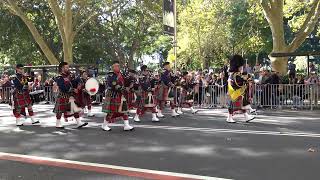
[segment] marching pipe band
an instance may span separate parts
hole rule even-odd
[[[167,104],[170,104],[172,118],[183,114],[182,109],[190,109],[193,115],[198,111],[193,107],[195,98],[195,88],[198,83],[188,72],[182,72],[182,74],[174,74],[171,70],[169,61],[163,64],[163,73],[153,72],[145,65],[141,66],[141,73],[128,69],[124,74],[120,70],[120,64],[116,60],[112,65],[112,71],[108,73],[106,80],[106,89],[104,95],[102,106],[102,111],[105,115],[101,128],[105,131],[111,131],[110,124],[122,119],[124,126],[124,131],[131,131],[135,128],[129,124],[129,110],[136,110],[133,120],[136,122],[141,122],[140,118],[147,112],[151,112],[152,115],[151,122],[159,122],[160,118],[164,118],[163,111]],[[88,122],[82,122],[81,116],[87,106],[88,112],[87,117],[94,117],[91,111],[92,107],[92,101],[91,96],[95,95],[99,90],[99,82],[94,78],[89,77],[87,71],[81,71],[78,78],[71,74],[67,63],[63,62],[59,64],[59,76],[55,78],[55,83],[58,88],[58,93],[53,111],[56,115],[56,128],[63,129],[64,127],[61,118],[63,114],[66,121],[70,117],[74,117],[77,124],[77,128],[81,128],[87,126]],[[249,86],[251,81],[249,74],[243,73],[243,67],[244,61],[241,56],[235,55],[230,61],[230,70],[228,82],[228,95],[229,99],[228,106],[228,114],[227,123],[236,123],[233,116],[236,111],[240,111],[244,114],[246,122],[250,122],[255,118],[251,113],[255,111],[250,105],[250,90]],[[17,65],[16,70],[17,74],[12,79],[14,84],[13,99],[13,113],[16,118],[16,125],[21,127],[24,123],[21,119],[21,115],[25,114],[26,107],[33,124],[41,123],[34,118],[27,77],[23,75],[23,65]]]

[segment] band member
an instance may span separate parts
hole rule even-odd
[[[94,116],[91,111],[92,107],[92,101],[91,97],[87,92],[85,89],[85,84],[89,77],[88,78],[88,73],[85,71],[81,71],[80,74],[80,76],[76,78],[74,83],[73,84],[74,88],[78,89],[77,90],[77,93],[75,93],[76,98],[76,102],[79,106],[80,107],[84,109],[86,106],[88,110],[88,117],[92,117]]]
[[[158,98],[160,110],[158,112],[158,117],[164,117],[164,115],[162,113],[163,110],[167,101],[170,101],[170,105],[172,112],[172,117],[180,116],[179,115],[175,110],[175,105],[174,100],[175,94],[174,89],[173,76],[171,72],[170,62],[166,62],[162,65],[164,66],[164,71],[161,75],[160,79],[161,83],[159,90]]]
[[[56,128],[64,129],[63,128],[65,127],[62,125],[61,118],[63,113],[66,120],[69,116],[74,116],[77,122],[77,128],[81,128],[89,124],[85,122],[82,122],[80,118],[79,111],[73,112],[73,114],[68,114],[72,111],[71,101],[74,101],[74,93],[78,93],[78,90],[73,88],[70,77],[69,65],[65,62],[61,62],[59,65],[59,69],[60,75],[56,78],[56,82],[59,89],[59,91],[56,102],[53,112],[56,113]]]
[[[179,98],[179,104],[178,111],[177,113],[181,112],[182,114],[182,108],[190,108],[193,114],[194,114],[198,111],[193,108],[193,92],[195,85],[196,84],[192,82],[191,76],[189,76],[188,72],[183,72],[183,77],[182,77],[180,82],[181,86],[181,90]]]
[[[152,87],[150,73],[147,69],[147,66],[145,65],[144,64],[141,68],[141,76],[139,80],[139,85],[140,83],[139,90],[137,93],[137,112],[134,119],[135,122],[140,122],[140,118],[139,117],[143,116],[146,111],[151,111],[152,113],[152,122],[158,122],[159,120],[157,117],[156,103],[155,100],[154,95],[155,89],[156,88]]]
[[[128,110],[127,103],[125,97],[126,90],[124,86],[124,77],[120,71],[120,65],[118,61],[114,61],[112,67],[113,71],[108,74],[107,81],[107,88],[104,102],[102,107],[102,111],[107,114],[102,125],[102,129],[106,131],[110,131],[112,129],[107,125],[110,123],[114,122],[118,118],[122,118],[124,122],[124,131],[129,131],[134,129],[133,127],[129,125],[128,114]]]
[[[29,91],[28,78],[22,74],[24,74],[23,66],[24,67],[22,64],[17,64],[16,67],[16,75],[12,80],[14,85],[13,98],[13,105],[14,103],[13,113],[16,119],[16,125],[19,126],[23,126],[24,123],[21,117],[22,114],[25,114],[25,108],[27,108],[30,117],[32,122],[32,124],[36,124],[40,123],[39,121],[34,119],[34,113],[32,107],[32,103]]]
[[[127,100],[128,105],[128,109],[130,110],[135,108],[135,90],[139,85],[136,79],[136,71],[134,70],[128,70],[128,74],[125,78],[124,87],[125,85],[126,91],[125,95]]]
[[[154,101],[156,105],[155,107],[157,112],[159,112],[158,108],[157,108],[159,105],[159,99],[158,101],[159,93],[160,85],[161,85],[160,81],[160,77],[159,72],[156,71],[151,78],[151,88],[154,89]],[[159,117],[163,117],[164,116],[159,116],[159,113],[157,113],[158,118]]]
[[[248,76],[244,73],[243,72],[244,59],[239,55],[235,55],[231,58],[230,63],[230,70],[229,68],[230,75],[228,81],[228,94],[230,99],[228,105],[228,110],[229,112],[227,120],[228,123],[233,123],[237,122],[233,119],[233,115],[235,111],[242,111],[244,114],[246,122],[248,122],[252,121],[255,117],[252,115],[248,115],[250,104],[248,93]]]

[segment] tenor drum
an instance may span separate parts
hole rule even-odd
[[[31,92],[30,91],[30,95],[32,102],[32,104],[39,104],[41,102],[45,101],[45,97],[44,90],[39,90]]]
[[[88,94],[92,96],[93,96],[98,93],[99,87],[99,83],[95,78],[91,78],[87,80],[85,85],[85,89]]]

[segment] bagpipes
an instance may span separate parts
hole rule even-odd
[[[181,85],[180,78],[178,75],[171,73],[170,72],[171,80],[171,87],[169,87],[168,94],[168,100],[173,101],[178,93],[178,89],[182,90],[181,89]]]
[[[247,72],[243,73],[237,72],[239,73],[234,73],[233,76],[234,83],[240,88],[236,89],[232,87],[230,80],[228,83],[228,90],[230,97],[232,101],[236,101],[239,97],[244,95],[246,91],[248,86],[249,86],[249,82],[253,81],[252,80],[252,76],[249,75],[251,74],[245,73]],[[242,84],[241,86],[237,81],[238,78],[236,77],[241,77],[239,78],[243,81]]]

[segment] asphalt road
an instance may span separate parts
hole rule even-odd
[[[68,122],[66,130],[58,130],[54,128],[55,120],[51,105],[38,105],[34,107],[37,117],[41,121],[41,125],[35,126],[28,125],[17,128],[8,106],[0,104],[0,152],[13,153],[19,155],[27,155],[77,161],[126,167],[160,171],[229,179],[250,180],[284,180],[319,179],[320,174],[317,170],[320,165],[320,124],[319,111],[268,111],[260,112],[256,120],[251,123],[244,123],[242,115],[237,115],[238,124],[229,124],[225,122],[226,110],[203,110],[194,116],[188,112],[178,118],[164,118],[158,123],[152,123],[150,113],[143,118],[141,123],[132,123],[136,129],[131,132],[123,132],[121,122],[113,125],[111,133],[100,130],[103,117],[99,107],[94,108],[97,117],[91,118],[84,117],[83,120],[89,122],[89,127],[82,129],[75,129],[74,121]],[[105,173],[61,167],[43,164],[41,165],[28,162],[17,162],[11,159],[7,160],[0,160],[0,179],[33,179],[45,177],[53,179],[142,179],[144,178],[118,173]]]

